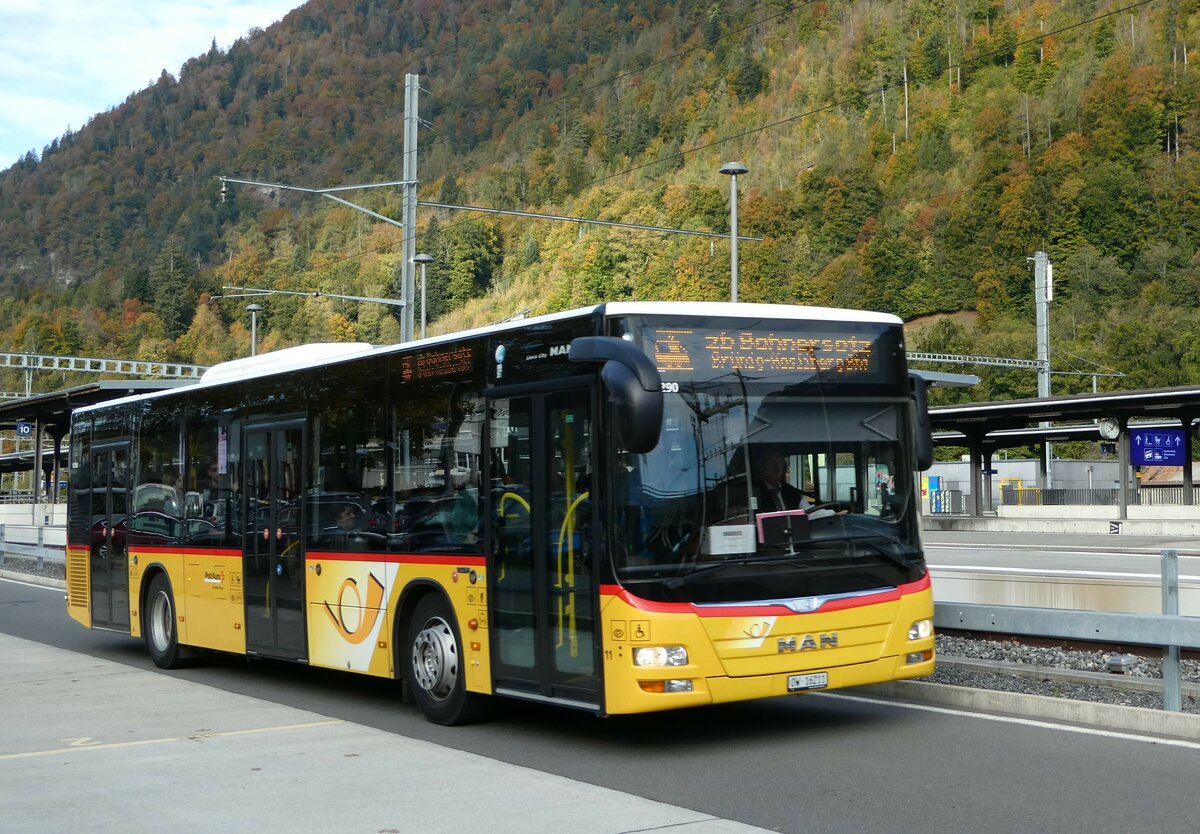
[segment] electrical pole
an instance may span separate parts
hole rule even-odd
[[[415,275],[414,264],[417,197],[417,168],[419,75],[405,74],[405,105],[402,178],[406,183],[403,190],[402,223],[404,231],[401,258],[401,300],[405,302],[401,332],[401,342],[408,342],[414,340]]]
[[[1034,294],[1037,360],[1038,366],[1038,399],[1047,399],[1050,395],[1049,322],[1049,303],[1053,297],[1052,276],[1052,269],[1046,252],[1036,251],[1032,260],[1034,264]],[[1052,451],[1050,441],[1045,441],[1043,445],[1044,488],[1050,488],[1052,484]],[[1049,422],[1042,422],[1042,427],[1049,427]]]
[[[1034,291],[1037,357],[1038,365],[1038,398],[1050,397],[1049,327],[1049,303],[1052,298],[1052,270],[1046,252],[1039,251],[1034,253]]]

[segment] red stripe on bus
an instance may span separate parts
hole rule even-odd
[[[156,555],[210,556],[217,557],[234,557],[241,558],[243,554],[240,549],[230,548],[180,548],[168,546],[138,546],[129,548],[130,555],[137,555],[141,554]]]
[[[725,606],[698,606],[691,603],[679,603],[659,602],[638,598],[618,585],[606,584],[600,587],[600,596],[614,596],[637,610],[658,613],[691,614],[703,617],[762,616],[790,615],[797,613],[783,604],[769,604],[758,606],[731,605]],[[870,595],[850,597],[830,601],[812,613],[822,613],[896,601],[903,596],[924,591],[931,586],[928,571],[920,580]]]
[[[340,551],[310,551],[305,554],[306,561],[324,560],[329,561],[349,561],[396,564],[466,565],[479,568],[484,568],[486,560],[484,556],[467,556],[460,554],[404,554]]]
[[[485,556],[466,556],[459,554],[400,554],[342,551],[310,551],[305,552],[306,561],[324,560],[329,561],[350,561],[397,564],[431,564],[435,565],[458,564],[481,568],[485,566]],[[231,557],[244,558],[243,550],[230,548],[173,548],[169,546],[144,546],[129,549],[130,555],[165,555]]]

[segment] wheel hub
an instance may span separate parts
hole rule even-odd
[[[443,700],[452,693],[457,679],[458,661],[455,639],[448,623],[438,617],[426,622],[425,627],[416,635],[412,648],[412,664],[415,682],[424,691],[437,700]]]

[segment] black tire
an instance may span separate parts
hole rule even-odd
[[[466,691],[463,647],[454,615],[442,597],[430,593],[419,601],[409,622],[407,640],[409,689],[426,719],[433,723],[444,725],[460,725],[478,720],[483,716],[486,706],[486,696]]]
[[[183,656],[179,645],[174,600],[170,583],[165,574],[159,573],[152,579],[147,591],[142,610],[141,622],[143,635],[148,653],[157,667],[165,669],[180,668]]]

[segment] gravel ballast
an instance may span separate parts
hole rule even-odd
[[[1026,645],[1016,641],[981,640],[957,636],[938,635],[936,639],[938,661],[935,674],[923,680],[935,683],[1153,709],[1163,709],[1161,661],[1158,657],[1130,656],[1130,672],[1123,674],[1110,673],[1107,668],[1113,652],[1071,650],[1055,647]],[[1200,714],[1200,661],[1185,660],[1180,663],[1183,686],[1182,708],[1184,712]]]

